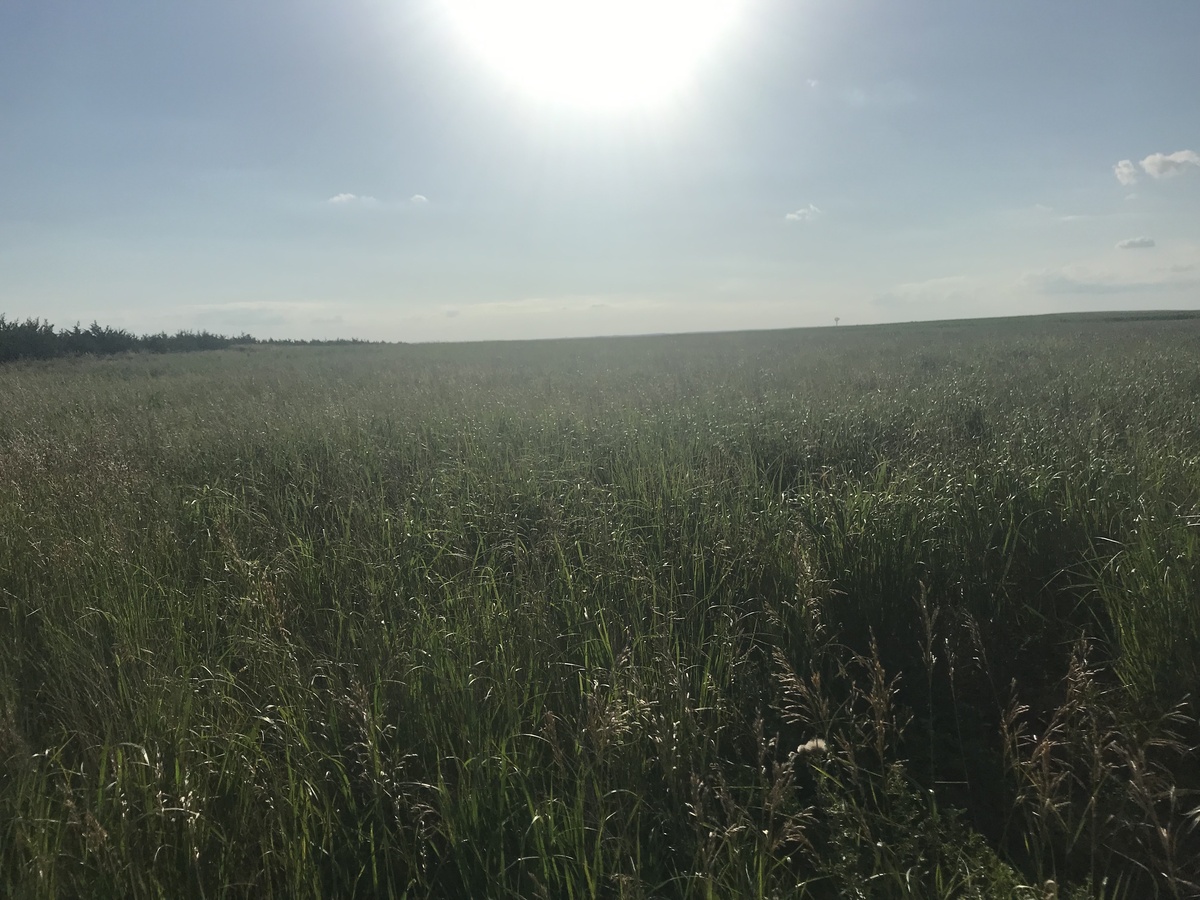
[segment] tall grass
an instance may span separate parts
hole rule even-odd
[[[10,365],[0,373],[0,889],[6,896],[285,897],[1179,897],[1196,895],[1198,640],[1200,327],[1190,321],[1063,321],[459,347],[254,348],[172,358],[135,357]]]

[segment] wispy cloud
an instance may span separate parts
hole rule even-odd
[[[1194,287],[1199,281],[1191,271],[1177,267],[1162,268],[1137,272],[1106,271],[1079,266],[1068,266],[1029,274],[1021,278],[1021,286],[1046,294],[1061,295],[1107,295],[1168,292]]]
[[[1155,153],[1143,158],[1138,165],[1127,159],[1119,161],[1114,167],[1114,173],[1120,184],[1128,186],[1137,183],[1140,174],[1139,169],[1154,179],[1168,178],[1182,173],[1189,169],[1200,168],[1200,154],[1192,150],[1181,150],[1169,154]]]
[[[785,221],[793,223],[804,223],[813,221],[822,214],[822,211],[811,203],[806,206],[785,214]]]
[[[1046,294],[1075,294],[1108,295],[1172,289],[1175,285],[1162,281],[1146,281],[1126,280],[1113,277],[1088,277],[1059,271],[1042,273],[1028,277],[1024,282],[1027,286]]]
[[[969,276],[960,276],[956,275],[934,278],[923,281],[905,283],[896,285],[886,292],[877,296],[874,301],[879,306],[904,306],[916,303],[940,303],[966,301],[974,299],[979,295],[983,285],[979,279]]]
[[[414,205],[423,205],[429,202],[428,198],[425,195],[417,193],[411,197],[409,202]]]
[[[871,85],[866,87],[853,87],[843,92],[843,97],[849,105],[859,108],[873,107],[878,108],[891,108],[907,106],[916,102],[918,98],[914,89],[907,82],[891,81]]]
[[[379,202],[376,198],[364,195],[358,195],[351,193],[340,193],[329,198],[328,203],[334,205],[342,206],[357,205],[374,205]]]
[[[1114,173],[1119,182],[1123,185],[1134,185],[1138,180],[1138,170],[1136,165],[1130,159],[1124,159],[1114,165]]]
[[[180,307],[175,311],[185,317],[186,327],[203,328],[223,333],[253,332],[259,337],[279,337],[292,330],[302,322],[329,312],[329,307],[325,303],[309,301],[234,301],[222,303],[206,303]]]
[[[1152,237],[1140,237],[1127,239],[1120,241],[1116,244],[1116,248],[1124,250],[1152,248],[1156,246],[1156,242]]]

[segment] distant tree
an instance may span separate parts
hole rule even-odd
[[[65,356],[94,355],[98,356],[132,352],[168,353],[225,349],[239,345],[251,345],[263,342],[247,333],[232,337],[206,331],[181,330],[173,334],[164,332],[140,337],[128,331],[100,325],[95,321],[85,330],[77,322],[71,329],[56,331],[53,323],[31,318],[24,321],[9,320],[0,312],[0,363],[22,359],[46,359]],[[312,340],[314,341],[269,339],[264,343],[289,345],[335,346],[370,343],[357,339]]]
[[[22,322],[7,320],[4,314],[0,313],[0,362],[19,359],[50,358],[63,354],[52,324],[39,319],[29,318]]]
[[[193,332],[182,330],[174,335],[163,333],[139,337],[125,330],[101,325],[95,321],[85,330],[77,323],[70,329],[56,331],[53,323],[32,318],[23,321],[9,320],[0,312],[0,363],[22,359],[46,359],[65,356],[95,355],[100,356],[139,351],[156,352],[182,352],[211,349],[223,349],[236,344],[256,343],[257,339],[247,334],[232,338],[206,331]]]

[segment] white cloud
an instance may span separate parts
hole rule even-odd
[[[785,221],[790,222],[811,222],[821,215],[822,211],[811,203],[806,206],[798,209],[785,215]]]
[[[1156,246],[1155,239],[1148,237],[1138,237],[1120,241],[1116,244],[1116,248],[1121,250],[1152,248]]]
[[[1130,186],[1138,182],[1140,170],[1155,179],[1170,178],[1192,168],[1200,168],[1200,154],[1191,150],[1181,150],[1170,154],[1156,153],[1149,155],[1136,164],[1128,159],[1119,161],[1113,168],[1115,176],[1122,185]]]
[[[1121,184],[1126,186],[1135,184],[1138,180],[1138,173],[1136,165],[1130,159],[1125,159],[1120,161],[1113,167],[1115,176]]]
[[[374,197],[362,195],[356,195],[352,193],[340,193],[328,199],[327,202],[334,205],[370,205],[377,204],[379,201]]]
[[[429,202],[426,196],[418,193],[413,195],[410,199],[410,203],[417,205],[423,205]]]
[[[1153,178],[1157,179],[1170,177],[1179,174],[1189,168],[1200,168],[1200,155],[1191,150],[1181,150],[1170,154],[1156,153],[1146,157],[1141,162],[1142,169]]]

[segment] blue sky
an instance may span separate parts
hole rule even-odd
[[[67,325],[95,320],[140,332],[196,328],[270,336],[442,340],[826,325],[1100,309],[1200,307],[1200,91],[1197,87],[1200,2],[975,2],[876,0],[749,0],[682,89],[654,105],[625,110],[564,106],[521,92],[471,51],[448,21],[443,0],[208,0],[201,4],[2,0],[0,15],[0,312]]]

